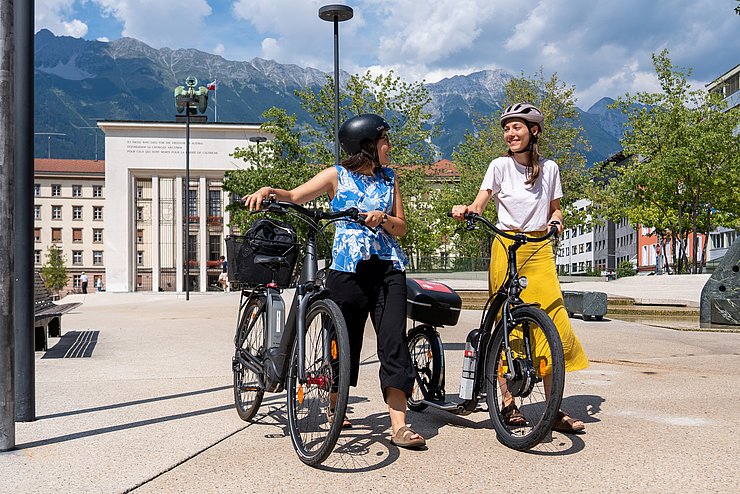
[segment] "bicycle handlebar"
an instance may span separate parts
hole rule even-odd
[[[547,234],[541,237],[534,237],[525,233],[518,233],[513,235],[501,230],[484,217],[476,213],[470,213],[466,213],[462,216],[468,221],[468,226],[471,227],[473,223],[477,221],[482,223],[496,234],[513,241],[528,242],[542,242],[548,240],[559,233],[558,226],[559,222],[550,222],[550,228]],[[447,212],[447,217],[453,217],[451,210]]]
[[[345,210],[330,212],[305,208],[301,205],[287,201],[280,201],[273,199],[265,199],[262,204],[269,212],[283,213],[287,213],[287,209],[292,209],[300,214],[316,221],[325,219],[330,220],[341,218],[345,218],[362,223],[362,219],[359,211],[356,207],[352,207]]]

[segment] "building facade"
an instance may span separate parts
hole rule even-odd
[[[105,165],[104,161],[78,160],[34,159],[34,266],[38,271],[47,260],[48,249],[52,244],[61,249],[69,277],[69,283],[61,292],[68,292],[80,289],[80,275],[86,272],[90,290],[100,282],[105,287],[105,213]]]
[[[229,216],[225,208],[230,200],[222,188],[226,170],[245,169],[248,164],[231,156],[236,148],[254,145],[248,138],[261,135],[259,124],[199,123],[190,125],[190,138],[187,144],[185,124],[177,122],[102,121],[97,123],[105,134],[105,179],[107,186],[105,201],[105,274],[107,290],[117,292],[142,291],[185,291],[187,279],[191,291],[205,291],[216,284],[220,270],[219,256],[225,255],[224,239],[228,232]],[[185,234],[188,234],[189,256],[185,251]],[[186,143],[190,149],[188,164],[185,153]],[[186,163],[189,170],[189,183],[186,182]],[[189,205],[186,209],[186,193]]]

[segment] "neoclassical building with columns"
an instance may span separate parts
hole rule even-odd
[[[259,124],[231,123],[191,123],[189,141],[189,184],[186,184],[186,125],[179,122],[100,121],[98,125],[105,134],[105,290],[115,292],[148,291],[185,291],[186,270],[189,265],[190,291],[206,291],[216,284],[221,268],[219,256],[226,256],[224,239],[229,233],[229,215],[225,208],[231,200],[222,188],[225,171],[246,168],[251,165],[231,156],[237,148],[256,144],[248,139],[257,136],[271,138],[260,131]],[[189,257],[185,252],[185,227],[189,220]],[[185,193],[189,194],[189,211],[185,210]]]

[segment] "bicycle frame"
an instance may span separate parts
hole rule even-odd
[[[262,372],[267,379],[263,383],[266,391],[279,392],[283,390],[289,368],[292,346],[297,337],[298,361],[303,363],[305,358],[305,341],[306,329],[305,325],[308,308],[313,301],[328,297],[329,292],[317,282],[318,266],[317,243],[317,233],[321,228],[317,220],[326,219],[335,219],[345,217],[357,220],[358,212],[355,207],[342,212],[328,213],[309,210],[293,203],[278,201],[270,201],[265,204],[268,211],[286,214],[288,208],[294,209],[304,216],[309,227],[304,246],[303,264],[290,309],[287,315],[283,336],[277,349],[267,349],[264,359],[255,370],[258,375]],[[259,287],[250,293],[240,307],[240,312],[252,298],[281,294],[281,290],[273,282],[263,287]],[[303,365],[299,365],[297,370],[299,382],[312,384]],[[330,355],[330,339],[328,334],[324,334],[324,355]],[[327,327],[322,330],[328,332]]]
[[[467,229],[472,229],[475,221],[480,222],[495,233],[513,241],[507,250],[507,275],[505,280],[502,284],[489,298],[484,308],[479,327],[481,331],[475,350],[477,356],[487,356],[489,348],[498,324],[501,324],[502,330],[506,332],[504,339],[505,350],[508,361],[513,361],[509,340],[509,334],[516,325],[512,312],[514,308],[528,305],[539,307],[537,303],[526,303],[521,300],[520,295],[526,285],[518,275],[516,250],[528,242],[543,242],[549,239],[557,233],[557,227],[553,225],[547,235],[535,239],[523,233],[510,234],[499,229],[485,218],[476,214],[466,214]],[[486,358],[477,358],[476,369],[472,398],[458,403],[439,403],[425,398],[425,403],[454,413],[470,413],[477,408],[480,392],[486,382]],[[525,331],[523,337],[526,355],[531,359],[532,355],[531,342],[529,332]],[[509,368],[507,373],[501,377],[512,378],[514,369]],[[502,318],[496,319],[500,313]]]

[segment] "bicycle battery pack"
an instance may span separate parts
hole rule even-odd
[[[461,305],[461,298],[453,289],[442,283],[425,280],[407,278],[407,315],[409,319],[434,326],[452,326],[456,325],[460,315]]]

